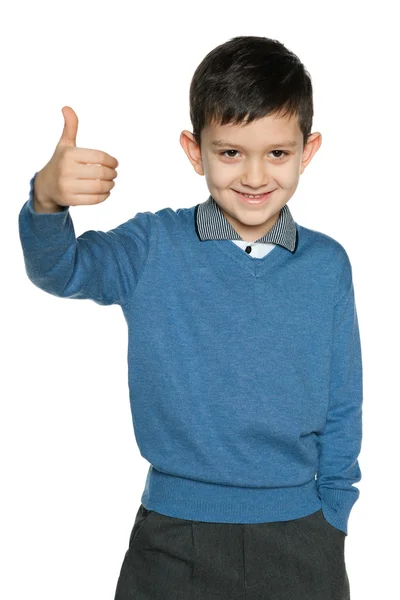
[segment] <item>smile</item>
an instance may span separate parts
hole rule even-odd
[[[259,205],[263,203],[270,197],[274,190],[271,191],[271,192],[260,195],[252,196],[246,195],[234,190],[237,195],[240,199],[242,201],[246,203],[246,204],[250,204]]]

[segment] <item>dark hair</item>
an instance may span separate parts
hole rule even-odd
[[[198,145],[201,146],[201,132],[205,126],[215,123],[220,124],[249,122],[270,115],[283,116],[297,116],[305,145],[311,132],[313,113],[313,94],[311,77],[297,56],[278,41],[264,37],[250,36],[237,36],[211,50],[205,57],[194,72],[190,87],[190,117],[193,127],[193,134]]]

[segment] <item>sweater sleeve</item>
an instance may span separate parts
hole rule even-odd
[[[317,487],[324,515],[332,525],[348,534],[347,528],[349,514],[360,493],[353,484],[361,480],[361,473],[358,461],[362,438],[362,362],[360,338],[350,262],[345,252],[345,264],[340,276],[337,297],[339,298],[334,307],[329,405],[325,428],[319,435],[319,469],[317,477]]]
[[[118,304],[122,306],[129,301],[137,284],[149,252],[152,212],[137,213],[135,217],[107,232],[90,230],[76,238],[73,224],[68,206],[58,213],[39,213],[34,210],[33,201],[33,189],[36,172],[30,182],[30,191],[29,198],[21,208],[18,219],[20,240],[22,247],[26,272],[32,283],[41,289],[53,295],[65,298],[80,299],[90,299],[101,305]]]

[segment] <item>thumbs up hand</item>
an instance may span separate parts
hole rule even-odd
[[[106,200],[115,184],[114,180],[118,175],[116,169],[118,161],[110,155],[102,151],[76,147],[76,139],[78,127],[78,117],[71,107],[65,106],[62,110],[64,118],[64,128],[60,139],[50,160],[37,175],[34,182],[34,209],[38,212],[58,212],[62,206],[71,206],[97,204]]]

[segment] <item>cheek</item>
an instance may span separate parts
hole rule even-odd
[[[225,187],[235,180],[235,172],[231,165],[230,168],[226,168],[222,165],[213,164],[209,165],[207,174],[210,181],[211,181],[217,186],[221,187]]]
[[[276,174],[276,180],[280,186],[280,187],[289,189],[297,185],[299,176],[299,173],[296,167],[291,166],[287,169],[283,169]]]

